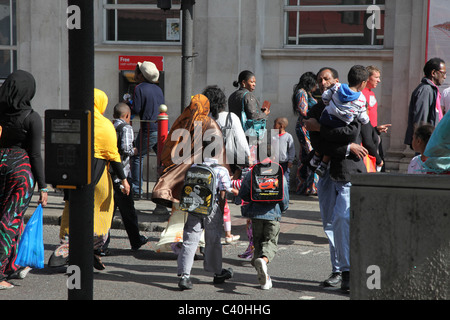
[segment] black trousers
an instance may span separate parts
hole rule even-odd
[[[120,188],[120,184],[113,183],[114,193],[114,211],[118,208],[120,212],[124,226],[128,236],[131,246],[140,246],[141,242],[138,224],[138,220],[134,204],[133,195],[131,188],[129,195],[123,194]],[[103,247],[104,250],[108,247],[110,236]]]

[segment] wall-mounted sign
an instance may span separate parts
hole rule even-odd
[[[162,56],[121,56],[123,55],[119,56],[119,69],[120,71],[125,70],[133,70],[135,69],[138,62],[140,62],[149,61],[154,63],[159,71],[163,71],[164,69],[164,57]]]

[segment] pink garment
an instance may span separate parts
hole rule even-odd
[[[441,105],[441,94],[438,87],[432,82],[430,81],[432,84],[432,85],[436,87],[437,91],[436,108],[437,113],[438,111],[439,117],[439,122],[441,121],[443,117],[443,113]]]

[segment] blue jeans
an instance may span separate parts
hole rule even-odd
[[[333,225],[334,215],[335,197],[333,191],[333,182],[330,177],[328,169],[324,176],[319,179],[317,185],[317,192],[318,194],[320,211],[322,219],[323,227],[325,233],[328,239],[329,243],[330,256],[332,268],[332,272],[340,272],[338,262],[336,256],[335,243],[334,238]]]
[[[350,267],[350,194],[351,182],[338,182],[332,180],[327,170],[326,176],[320,178],[317,185],[318,191],[320,211],[321,211],[323,226],[325,233],[329,241],[330,252],[330,256],[332,267],[332,272],[336,272],[349,271]]]
[[[157,150],[157,141],[158,135],[156,131],[149,133],[149,136],[147,140],[147,135],[145,132],[139,131],[135,141],[135,145],[138,150],[138,154],[131,157],[130,161],[131,171],[131,186],[133,190],[134,194],[138,195],[143,193],[142,189],[143,175],[144,160],[146,155],[148,154],[147,141],[148,139],[148,147],[152,149],[156,154]],[[142,134],[142,146],[140,139]]]
[[[336,196],[334,211],[333,229],[336,253],[336,257],[338,261],[338,265],[341,272],[350,271],[350,196],[351,182],[339,182],[333,181],[333,185]]]

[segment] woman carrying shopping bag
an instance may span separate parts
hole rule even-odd
[[[31,268],[16,265],[17,247],[24,228],[23,219],[32,197],[35,184],[39,184],[40,194],[38,203],[45,207],[47,203],[47,185],[45,184],[43,163],[41,155],[42,120],[38,114],[32,110],[31,101],[35,94],[36,86],[34,77],[26,71],[18,70],[11,74],[5,81],[0,89],[0,124],[2,131],[0,142],[0,261],[0,290],[15,287],[6,280],[13,278],[24,278]]]

